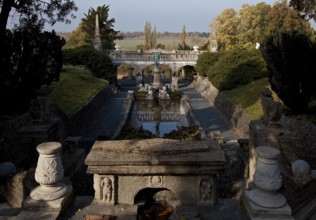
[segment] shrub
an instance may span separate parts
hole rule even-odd
[[[164,135],[163,138],[168,139],[185,140],[194,140],[196,141],[201,140],[201,134],[198,126],[194,126],[188,127],[182,126],[177,130],[173,130],[170,132]]]
[[[114,65],[112,63],[109,57],[105,55],[93,48],[89,46],[84,46],[72,49],[67,49],[63,50],[63,54],[64,62],[65,64],[78,65],[83,65],[88,67],[91,71],[93,75],[99,78],[105,79],[109,81],[111,83],[116,81],[116,77]]]
[[[207,52],[199,55],[196,66],[196,69],[199,74],[203,76],[207,76],[207,72],[212,65],[217,62],[220,56],[220,53],[215,53]]]
[[[269,80],[271,84],[271,88],[275,91],[283,102],[295,113],[304,113],[308,108],[308,104],[316,94],[315,84],[316,78],[315,69],[316,45],[311,43],[305,35],[292,33],[293,34],[283,34],[279,37],[275,36],[271,36],[265,41],[263,49],[263,55],[271,72],[269,76]]]
[[[28,29],[18,30],[12,32],[8,30],[2,42],[3,48],[1,48],[0,63],[1,70],[0,79],[0,112],[4,114],[12,114],[26,111],[28,108],[29,101],[36,96],[36,91],[44,84],[48,85],[59,79],[59,77],[63,63],[62,56],[62,47],[66,42],[54,32],[41,32],[36,27]]]
[[[220,90],[229,90],[234,88],[240,85],[246,84],[252,81],[266,76],[267,74],[266,64],[264,60],[259,51],[251,50],[235,50],[233,51],[228,51],[221,54],[217,62],[216,62],[208,69],[207,73],[208,77],[212,84]]]

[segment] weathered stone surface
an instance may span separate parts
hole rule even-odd
[[[209,103],[213,105],[218,109],[237,131],[241,138],[249,138],[249,124],[251,120],[250,116],[242,109],[231,102],[225,97],[219,93],[218,89],[213,86],[208,80],[208,79],[204,77],[198,76],[196,80],[191,84],[191,87],[195,88]]]
[[[166,188],[172,192],[169,196],[168,203],[173,206],[186,205],[205,205],[210,206],[214,204],[215,200],[215,180],[216,176],[223,168],[225,162],[225,158],[222,150],[217,147],[212,148],[205,141],[182,141],[163,139],[148,139],[144,140],[106,141],[99,141],[94,144],[86,160],[88,167],[88,172],[95,174],[94,185],[97,201],[102,203],[104,187],[100,180],[106,178],[111,180],[113,192],[119,194],[112,196],[118,200],[115,203],[124,204],[134,204],[136,194],[143,189],[148,188]],[[114,200],[111,201],[114,205]]]
[[[273,96],[272,98],[272,93],[270,89],[266,88],[262,90],[261,101],[263,112],[263,118],[266,124],[270,126],[274,124],[280,120],[282,116],[282,106],[280,102],[275,102]]]
[[[19,171],[10,178],[7,181],[7,195],[6,197],[9,204],[13,207],[20,208],[23,206],[23,202],[29,194],[30,190],[36,186],[36,183],[34,179],[34,170],[25,171],[21,170],[22,171]]]
[[[97,166],[118,165],[122,166],[127,165],[127,166],[134,165],[167,165],[171,166],[182,165],[188,165],[192,166],[197,165],[204,165],[223,164],[225,160],[223,152],[219,149],[213,149],[210,151],[206,143],[202,141],[182,141],[163,139],[148,139],[144,140],[135,140],[113,141],[97,141],[92,148],[91,151],[86,160],[86,164],[89,166]]]

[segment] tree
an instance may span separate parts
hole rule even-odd
[[[261,44],[264,39],[266,28],[269,22],[267,15],[271,11],[271,6],[262,2],[255,5],[250,5],[246,4],[241,7],[243,8],[238,11],[239,18],[240,20],[238,24],[238,33],[237,37],[238,39],[238,43],[244,48],[254,48],[254,46],[257,42]]]
[[[66,42],[65,48],[67,49],[79,47],[85,45],[87,41],[88,36],[87,36],[85,32],[82,31],[82,24],[80,23],[76,29],[70,33],[71,34],[67,37]]]
[[[55,32],[50,33],[48,32],[41,33],[39,27],[32,27],[34,28],[21,31],[8,32],[2,49],[7,53],[3,53],[0,62],[1,69],[0,80],[0,105],[2,106],[0,110],[1,113],[14,113],[26,110],[29,102],[35,95],[36,90],[43,84],[48,84],[59,79],[59,75],[63,64],[63,61],[61,49],[65,42],[64,39],[56,35]]]
[[[113,18],[109,19],[108,16],[109,10],[109,6],[105,5],[101,6],[99,6],[96,10],[92,8],[89,9],[87,14],[83,14],[86,16],[81,20],[82,24],[82,31],[86,33],[87,37],[87,43],[91,45],[93,45],[93,44],[95,37],[95,28],[96,16],[98,13],[99,23],[100,35],[102,43],[102,47],[105,49],[114,49],[115,43],[113,42],[117,39],[122,39],[119,35],[119,31],[115,31],[113,28],[113,24],[115,23],[115,19]]]
[[[225,10],[219,15],[215,18],[213,26],[216,26],[216,35],[218,43],[218,46],[219,50],[230,50],[234,48],[237,45],[238,37],[237,37],[239,33],[238,27],[240,20],[237,15],[237,11],[231,8],[232,9],[227,9]]]
[[[183,25],[182,32],[180,34],[180,43],[178,45],[178,50],[188,50],[192,49],[186,44],[186,38],[187,32],[186,34],[186,29],[185,25]]]
[[[71,0],[51,0],[46,2],[41,0],[0,0],[1,11],[0,14],[0,39],[5,37],[5,32],[8,19],[10,13],[13,8],[19,15],[19,26],[37,26],[42,28],[46,22],[53,25],[57,22],[70,22],[67,18],[68,15],[75,16],[71,12],[78,9],[76,8],[75,1]]]
[[[146,50],[151,48],[151,23],[146,20],[146,22],[144,28],[144,48],[142,48]]]
[[[300,0],[291,0],[290,2],[290,6],[294,7],[296,9],[300,12],[300,16],[305,19],[308,20],[314,19],[315,22],[316,20],[316,0],[308,0],[304,1]]]
[[[155,26],[153,31],[151,35],[151,48],[157,48],[157,33],[156,26]]]
[[[281,100],[295,113],[302,113],[306,111],[308,107],[308,104],[312,97],[316,95],[315,83],[316,79],[314,68],[314,61],[313,59],[316,55],[316,49],[315,44],[312,45],[308,37],[301,33],[283,33],[279,35],[273,35],[268,38],[263,46],[263,56],[271,73],[269,79],[272,88],[278,95]]]
[[[307,36],[312,39],[314,35],[315,37],[315,32],[311,27],[310,23],[308,21],[301,19],[300,13],[295,9],[291,7],[286,3],[288,2],[282,1],[284,2],[277,3],[275,4],[267,15],[267,18],[269,22],[266,28],[266,31],[265,35],[268,36],[279,36],[283,34],[284,33],[290,33],[288,34],[295,33],[299,33]]]

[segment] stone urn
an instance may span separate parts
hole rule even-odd
[[[59,153],[62,145],[58,142],[47,142],[37,145],[37,151],[39,152],[39,156],[35,173],[35,179],[40,185],[33,190],[30,195],[31,199],[37,200],[50,201],[58,199],[66,195],[67,191],[67,186],[59,181],[63,178],[64,172],[61,159]]]
[[[270,147],[260,146],[256,148],[257,158],[256,168],[254,176],[254,180],[253,182],[256,188],[250,191],[248,196],[251,201],[256,204],[262,207],[269,208],[278,208],[282,207],[286,205],[286,200],[284,196],[276,192],[281,188],[282,184],[282,178],[280,174],[279,167],[278,158],[280,154],[280,150]]]

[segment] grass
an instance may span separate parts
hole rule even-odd
[[[242,108],[250,115],[252,119],[256,120],[262,118],[263,114],[260,97],[261,97],[261,92],[263,88],[270,88],[270,84],[269,83],[268,78],[263,78],[254,81],[250,83],[231,90],[223,91],[221,93],[232,101],[233,103]],[[276,94],[273,94],[275,100],[279,101],[279,100]]]
[[[75,69],[70,67],[64,66],[61,73],[59,81],[53,84],[52,98],[58,109],[59,109],[68,116],[68,117],[72,115],[88,102],[89,102],[94,95],[103,88],[108,85],[108,81],[96,78],[87,71]]]

